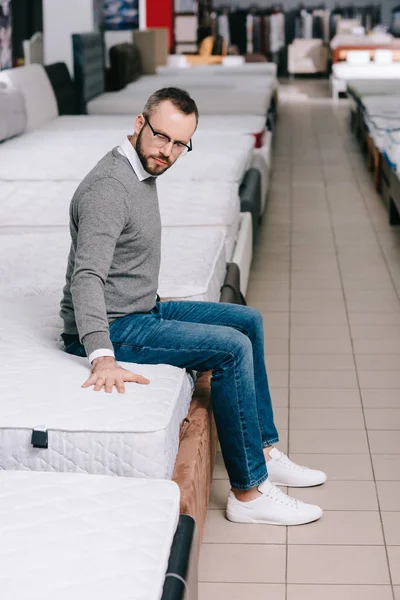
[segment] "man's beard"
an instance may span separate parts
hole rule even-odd
[[[172,166],[172,164],[169,158],[161,154],[156,155],[152,155],[147,157],[144,153],[142,145],[142,131],[140,131],[137,137],[136,144],[136,151],[144,169],[152,176],[157,176],[161,175]],[[156,165],[153,167],[150,166],[150,159],[153,158],[159,159],[168,163],[165,167],[161,165]]]

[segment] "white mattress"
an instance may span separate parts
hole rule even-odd
[[[210,227],[172,227],[174,228],[163,228],[161,270],[158,294],[163,299],[218,302],[226,273],[225,236],[225,232],[222,228]]]
[[[240,201],[238,193],[238,184],[221,182],[164,181],[160,178],[157,185],[163,227],[184,227],[203,226],[224,229],[226,240],[226,256],[228,260],[231,258],[238,233],[240,208]],[[0,185],[0,231],[15,232],[34,227],[67,227],[69,222],[69,206],[78,182],[46,181],[30,181],[27,185],[26,181],[3,181]],[[69,240],[63,242],[59,239],[65,248]]]
[[[226,266],[225,245],[225,232],[222,228],[212,227],[174,227],[163,229],[161,252],[162,257],[158,292],[160,297],[178,300],[190,300],[219,301],[220,289],[225,277]],[[64,284],[70,238],[67,229],[55,232],[37,228],[27,228],[23,236],[13,233],[0,235],[0,253],[2,257],[0,264],[0,279],[1,283],[0,298],[9,299],[29,295],[44,295],[61,290]]]
[[[354,65],[344,62],[340,62],[332,65],[332,70],[333,74],[336,78],[341,80],[364,79],[400,79],[400,64],[395,63],[388,65],[383,65],[375,63],[371,63],[364,65]]]
[[[120,144],[122,139],[119,132],[111,131],[92,131],[88,134],[78,137],[75,131],[46,131],[38,130],[2,143],[0,147],[0,180],[82,180],[101,158],[114,147]]]
[[[185,371],[168,365],[141,365],[122,363],[124,367],[151,379],[146,387],[128,383],[124,395],[109,394],[81,388],[89,373],[88,359],[71,356],[62,351],[58,339],[63,325],[58,313],[60,293],[44,293],[0,301],[0,351],[2,358],[2,369],[10,376],[1,380],[0,393],[2,400],[0,408],[0,469],[25,469],[43,471],[77,472],[153,478],[171,478],[178,450],[180,426],[188,411],[192,392],[192,383]],[[50,446],[46,449],[35,449],[31,444],[32,430],[36,428],[45,428],[48,432]]]
[[[245,173],[251,165],[254,147],[254,140],[252,135],[226,134],[204,134],[197,132],[193,139],[193,152],[189,153],[176,162],[163,176],[163,180],[221,181],[230,182],[241,182]]]
[[[159,202],[163,227],[190,227],[197,226],[218,227],[224,229],[226,238],[225,243],[227,261],[231,259],[238,234],[240,211],[239,187],[237,183],[202,181],[185,181],[165,180],[161,176],[157,183]]]
[[[69,204],[78,185],[77,181],[45,181],[0,181],[0,228],[7,227],[42,226],[68,226],[69,220]]]
[[[179,487],[171,481],[139,481],[134,479],[54,473],[0,472],[0,597],[5,600],[109,600],[113,598],[120,600],[157,600],[161,598],[171,548],[179,517]]]
[[[246,212],[247,213],[241,213],[239,235],[231,262],[236,263],[240,270],[240,288],[243,295],[246,296],[247,288],[250,274],[253,252],[253,238],[252,217],[250,213]]]
[[[44,131],[40,130],[8,141],[0,145],[0,180],[30,180],[34,181],[47,180],[71,180],[80,181],[108,151],[120,144],[125,133],[115,130],[93,130],[78,137],[75,131]],[[221,179],[227,181],[236,181],[242,177],[251,159],[251,153],[254,146],[253,136],[240,134],[203,132],[195,133],[194,142],[196,152],[192,152],[180,159],[162,178],[170,176],[171,171],[185,173],[189,164],[190,172],[198,179]],[[211,176],[206,176],[209,170]]]
[[[398,117],[387,117],[375,116],[369,117],[367,114],[365,117],[365,121],[368,127],[370,135],[372,136],[375,145],[378,149],[382,150],[384,147],[387,134],[388,131],[396,130],[400,130],[400,113]]]
[[[224,90],[215,88],[205,89],[199,87],[198,91],[192,93],[198,107],[200,115],[211,114],[227,115],[238,114],[266,115],[274,90],[272,85],[267,90],[251,92],[237,88]],[[141,113],[150,94],[158,88],[150,89],[132,90],[128,87],[121,91],[104,93],[88,102],[87,107],[88,114],[92,115],[111,114],[118,114],[133,115]]]
[[[390,118],[400,118],[400,95],[391,95],[387,96],[377,95],[370,95],[363,98],[363,107],[366,113],[371,117],[377,117],[375,116]]]
[[[203,74],[217,77],[224,76],[238,75],[242,76],[246,75],[263,75],[266,77],[276,78],[277,68],[276,63],[268,62],[264,62],[262,63],[246,63],[242,65],[229,66],[219,65],[202,65],[185,67],[167,66],[157,66],[157,73],[160,75],[178,75],[184,77],[192,76],[197,77]]]
[[[380,80],[363,77],[365,78],[357,78],[348,82],[347,87],[364,102],[365,98],[372,95],[377,96],[391,96],[400,94],[400,79],[382,79]]]
[[[86,131],[96,130],[100,131],[109,130],[114,130],[122,137],[132,131],[134,127],[134,120],[132,116],[124,115],[84,115],[74,116],[62,116],[52,120],[42,127],[41,131]],[[201,115],[199,122],[198,132],[210,131],[220,131],[234,133],[261,133],[265,128],[265,116],[249,115]]]

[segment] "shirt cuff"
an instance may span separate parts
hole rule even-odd
[[[109,349],[105,348],[103,349],[99,349],[94,351],[90,354],[88,358],[90,363],[91,363],[96,359],[102,357],[111,357],[115,358],[115,355],[113,351]]]

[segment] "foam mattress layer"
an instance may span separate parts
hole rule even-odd
[[[161,597],[171,548],[179,517],[179,488],[175,483],[168,481],[149,481],[88,475],[50,473],[0,472],[0,554],[2,567],[0,574],[0,596],[5,599],[32,600],[56,598],[60,600],[87,600],[92,597],[98,600],[157,600]]]
[[[230,261],[238,233],[240,209],[239,186],[234,183],[202,181],[197,182],[172,180],[165,180],[161,177],[157,183],[160,210],[163,227],[183,227],[204,226],[224,228],[226,237],[226,258]]]
[[[161,252],[162,258],[158,292],[161,297],[177,300],[192,300],[219,301],[220,287],[224,279],[226,266],[225,247],[225,233],[222,228],[212,227],[173,227],[163,229]],[[65,282],[65,274],[70,243],[69,233],[66,229],[54,232],[37,228],[33,231],[26,229],[24,234],[14,233],[0,235],[0,251],[3,258],[0,264],[0,277],[2,282],[0,298],[18,298],[31,294],[44,294],[61,290]]]
[[[76,131],[45,131],[39,130],[8,141],[0,146],[0,180],[70,180],[81,181],[102,157],[114,147],[119,145],[127,132],[112,130],[93,130],[86,135],[80,135],[78,142]],[[249,163],[254,142],[253,136],[227,133],[198,132],[195,136],[196,151],[181,158],[163,177],[168,177],[171,171],[186,172],[188,166],[199,173],[197,178],[208,179],[238,180],[231,169],[242,170]],[[207,171],[202,164],[210,160],[216,166],[210,169],[210,177],[207,177]],[[225,178],[230,172],[230,179]]]

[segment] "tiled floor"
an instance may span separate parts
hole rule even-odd
[[[277,419],[282,435],[282,446],[296,461],[327,470],[329,482],[321,488],[291,491],[298,498],[320,504],[325,511],[321,522],[295,528],[230,524],[223,516],[229,485],[220,454],[217,463],[199,570],[200,600],[338,600],[400,600],[400,232],[389,227],[386,209],[374,192],[361,155],[347,128],[348,106],[344,100],[336,107],[329,101],[326,82],[297,82],[284,85],[274,152],[273,176],[267,212],[263,221],[254,261],[247,300],[264,314],[267,358]]]

